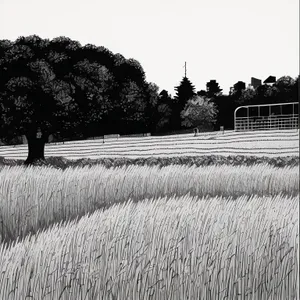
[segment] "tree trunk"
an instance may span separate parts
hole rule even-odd
[[[36,134],[27,134],[26,136],[28,143],[28,156],[25,162],[24,162],[26,165],[35,163],[42,160],[45,160],[44,153],[45,145],[46,141],[47,143],[48,135],[42,134],[41,137],[37,137]]]

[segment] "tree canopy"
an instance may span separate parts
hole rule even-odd
[[[298,102],[298,80],[288,76],[281,77],[272,85],[263,84],[255,89],[251,88],[248,88],[241,91],[240,95],[237,99],[233,93],[233,96],[237,104],[240,105],[251,105],[268,104],[277,103]]]
[[[219,85],[217,81],[215,80],[209,80],[211,81],[207,82],[206,86],[207,88],[206,95],[208,98],[212,98],[221,94],[222,90]]]
[[[50,40],[33,35],[19,38],[13,42],[5,40],[0,40],[0,112],[1,116],[0,125],[0,138],[7,141],[17,136],[26,135],[29,146],[29,155],[27,161],[33,161],[36,155],[43,159],[43,147],[50,134],[58,134],[64,137],[77,135],[86,137],[117,130],[129,132],[139,127],[143,129],[150,128],[150,121],[157,102],[159,88],[145,81],[145,73],[139,62],[132,58],[126,59],[120,54],[112,54],[108,49],[88,44],[82,47],[79,42],[64,37],[60,37]],[[41,147],[36,145],[38,132],[42,133],[39,138]],[[35,153],[35,148],[40,148],[40,154]]]
[[[215,105],[212,101],[206,97],[197,96],[189,100],[181,114],[182,121],[182,125],[186,127],[197,127],[201,129],[210,129],[216,123],[217,113],[217,109]]]

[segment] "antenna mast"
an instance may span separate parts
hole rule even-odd
[[[185,67],[184,65],[185,71],[185,78],[186,76],[187,70],[186,65],[186,61],[185,63]]]

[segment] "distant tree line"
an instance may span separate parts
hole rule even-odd
[[[195,89],[191,82],[186,78],[183,79],[179,87],[176,88],[177,92],[175,100],[179,98],[183,100],[185,109],[181,116],[183,120],[181,124],[183,126],[192,123],[186,122],[188,114],[186,110],[191,111],[189,107],[191,103],[185,100],[193,93],[192,99],[199,99],[195,102],[201,103],[202,111],[206,110],[205,117],[203,113],[194,114],[194,126],[198,122],[202,128],[207,129],[210,127],[218,130],[222,125],[227,129],[234,129],[234,110],[238,107],[244,105],[254,105],[280,103],[297,102],[299,101],[299,76],[294,79],[289,76],[282,76],[272,85],[264,84],[256,88],[246,86],[244,82],[240,81],[233,85],[229,95],[224,95],[217,81],[213,80],[206,83],[206,90],[201,90],[195,93]],[[183,90],[186,91],[186,97],[183,96]]]
[[[114,54],[106,48],[88,44],[83,46],[78,42],[65,37],[60,37],[49,40],[34,36],[20,37],[15,41],[0,40],[0,140],[5,143],[9,143],[15,138],[21,135],[26,135],[29,150],[27,164],[44,157],[44,147],[51,133],[58,139],[85,138],[113,133],[125,134],[151,132],[153,134],[161,134],[165,132],[173,132],[187,128],[198,127],[206,129],[215,129],[222,125],[226,128],[233,128],[233,111],[239,105],[297,101],[299,77],[295,80],[288,76],[281,77],[273,86],[262,85],[255,90],[236,84],[229,95],[223,95],[218,83],[214,79],[207,83],[206,89],[198,92],[187,77],[183,77],[179,85],[175,87],[176,94],[173,98],[166,89],[159,92],[159,88],[156,84],[146,81],[145,73],[140,63],[133,58],[127,59],[120,54]]]

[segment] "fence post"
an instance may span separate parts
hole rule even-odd
[[[249,107],[247,107],[247,130],[251,129],[249,127]]]

